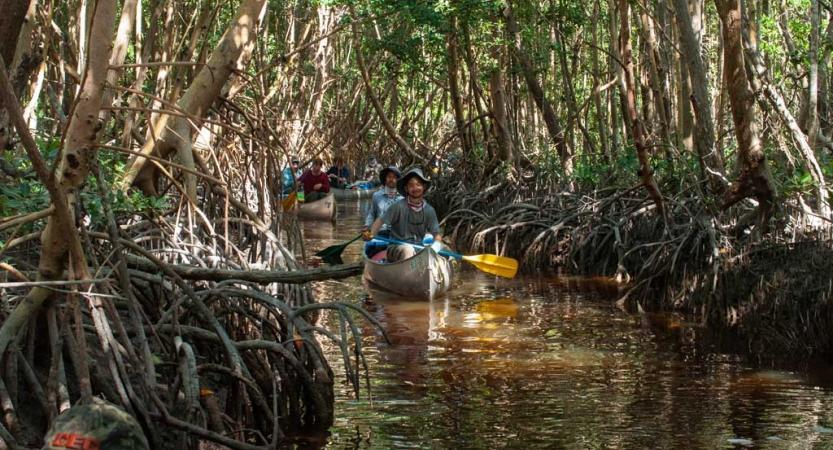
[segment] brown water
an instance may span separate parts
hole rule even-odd
[[[337,374],[336,422],[325,442],[307,447],[334,449],[701,449],[732,448],[785,449],[833,449],[833,367],[767,369],[713,336],[700,326],[673,315],[631,315],[617,308],[611,298],[617,287],[607,281],[576,278],[519,276],[512,280],[499,279],[464,266],[453,290],[445,297],[429,302],[405,301],[365,290],[359,278],[316,284],[318,300],[338,300],[359,303],[385,325],[393,344],[386,343],[376,328],[360,320],[369,368],[370,392],[363,375],[361,397],[357,399],[344,377],[339,347],[325,341],[327,356]],[[345,202],[339,206],[339,221],[335,226],[307,223],[304,230],[311,252],[346,241],[358,234],[368,202]],[[361,244],[356,242],[343,253],[345,262],[358,260]],[[330,315],[324,324],[338,334],[338,325]]]

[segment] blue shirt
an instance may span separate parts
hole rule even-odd
[[[301,169],[297,169],[294,178],[291,167],[286,167],[282,172],[282,184],[283,182],[282,194],[289,194],[295,190],[295,183],[301,176],[303,172]]]
[[[369,228],[375,221],[377,219],[381,218],[390,206],[397,201],[402,200],[404,197],[396,192],[393,198],[388,196],[384,187],[374,193],[371,200],[371,206],[365,221],[365,226]],[[388,224],[383,224],[381,230],[387,230],[390,228]]]

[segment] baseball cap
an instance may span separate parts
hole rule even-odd
[[[376,158],[375,154],[371,153],[370,155],[369,153],[369,159],[376,159]]]
[[[149,450],[148,443],[140,425],[130,414],[115,406],[108,404],[87,404],[74,406],[60,414],[54,421],[44,439],[45,444],[42,450],[94,449],[99,450]]]
[[[291,160],[292,163],[298,163],[300,162],[298,157],[292,157]]]

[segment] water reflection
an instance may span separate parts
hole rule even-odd
[[[833,387],[826,373],[761,369],[723,342],[731,337],[711,338],[702,326],[674,314],[627,314],[609,300],[618,288],[603,280],[557,277],[518,277],[512,281],[489,276],[464,265],[458,282],[448,296],[428,302],[407,301],[364,289],[359,278],[318,284],[318,298],[356,301],[369,311],[386,327],[391,343],[369,324],[363,330],[363,343],[369,362],[371,391],[363,390],[361,399],[354,399],[349,385],[339,387],[335,422],[326,449],[438,448],[609,449],[748,448],[833,449]],[[332,237],[309,243],[319,249],[351,239],[362,224],[342,211]],[[325,346],[336,371],[341,371],[338,348]],[[345,252],[345,262],[358,259],[359,245]]]

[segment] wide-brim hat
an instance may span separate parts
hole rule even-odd
[[[424,176],[423,171],[419,168],[413,168],[404,174],[397,182],[397,190],[402,196],[407,196],[406,186],[410,178],[417,177],[423,182],[424,186],[424,191],[427,192],[431,185],[431,181]]]
[[[387,175],[392,172],[396,174],[397,178],[401,178],[402,175],[398,168],[394,166],[390,166],[381,170],[379,177],[380,181],[384,184],[386,181]]]

